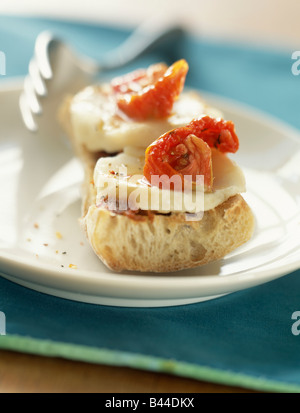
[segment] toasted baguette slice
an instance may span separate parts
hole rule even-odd
[[[96,189],[93,182],[94,169],[97,159],[105,154],[89,152],[85,147],[74,140],[69,120],[68,103],[67,101],[60,113],[61,121],[85,170],[85,179],[83,184],[82,215],[80,222],[90,244],[98,257],[104,262],[106,266],[115,271],[127,270],[145,272],[170,272],[200,266],[222,258],[229,253],[250,239],[254,228],[254,217],[249,206],[240,194],[233,196],[215,208],[204,212],[203,218],[198,221],[187,221],[184,213],[179,212],[167,214],[152,213],[130,214],[113,212],[104,206],[96,206]]]

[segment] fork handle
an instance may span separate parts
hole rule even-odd
[[[171,43],[175,44],[182,40],[186,32],[179,26],[170,27],[153,32],[146,31],[142,24],[142,26],[135,30],[120,46],[108,53],[106,55],[99,68],[102,71],[108,71],[121,68],[130,63],[139,57],[153,49],[164,44]]]

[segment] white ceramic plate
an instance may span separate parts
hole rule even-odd
[[[22,123],[18,109],[18,99],[22,83],[18,81],[0,84],[0,191],[1,195],[0,212],[0,269],[2,276],[22,285],[39,291],[68,299],[104,305],[145,307],[189,304],[206,300],[261,284],[285,275],[300,267],[300,136],[296,131],[284,124],[249,108],[215,96],[206,95],[206,99],[214,106],[222,110],[227,118],[235,122],[240,141],[240,148],[234,158],[244,170],[248,188],[245,198],[256,216],[256,229],[252,240],[220,261],[195,269],[160,275],[130,273],[118,274],[107,269],[94,254],[86,242],[78,224],[80,213],[80,186],[82,171],[66,142],[53,129],[53,122],[46,118],[42,133],[35,135],[27,132]],[[73,263],[77,268],[68,268]]]

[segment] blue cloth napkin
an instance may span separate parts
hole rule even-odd
[[[127,366],[185,376],[192,378],[267,391],[300,392],[300,367],[299,354],[300,336],[293,334],[299,332],[291,315],[300,309],[300,270],[279,279],[210,301],[191,305],[166,308],[119,308],[74,302],[33,291],[0,277],[0,311],[6,314],[6,335],[0,336],[0,348],[107,364]],[[291,70],[291,51],[282,51],[259,49],[244,45],[219,43],[197,39],[187,36],[176,52],[189,61],[190,69],[186,85],[196,87],[247,103],[278,117],[300,129],[299,104],[300,77],[293,76]],[[5,78],[26,75],[29,60],[32,55],[36,35],[42,30],[51,29],[69,41],[78,50],[98,59],[111,48],[118,45],[128,35],[126,31],[86,24],[41,19],[0,16],[0,50],[6,54],[7,65]],[[137,66],[163,60],[159,52],[152,53],[138,62]]]

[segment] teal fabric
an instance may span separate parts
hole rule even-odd
[[[300,309],[300,270],[277,280],[210,301],[191,305],[166,308],[119,308],[74,302],[36,292],[0,278],[0,310],[6,314],[6,336],[0,336],[0,347],[46,355],[56,355],[68,358],[147,369],[262,390],[300,392],[300,363],[298,354],[300,343],[300,336],[292,334],[292,314]],[[184,57],[188,60],[190,67],[186,85],[196,87],[244,102],[278,117],[300,129],[299,102],[300,78],[291,74],[291,51],[263,50],[237,44],[215,43],[187,36],[180,45],[175,45],[172,54],[168,54],[168,60]],[[0,48],[7,56],[7,75],[0,80],[26,74],[36,35],[44,29],[52,29],[71,43],[75,49],[100,59],[106,51],[120,43],[128,33],[124,31],[101,26],[40,19],[1,16],[0,21]],[[145,65],[164,58],[165,49],[142,58],[135,66]]]

